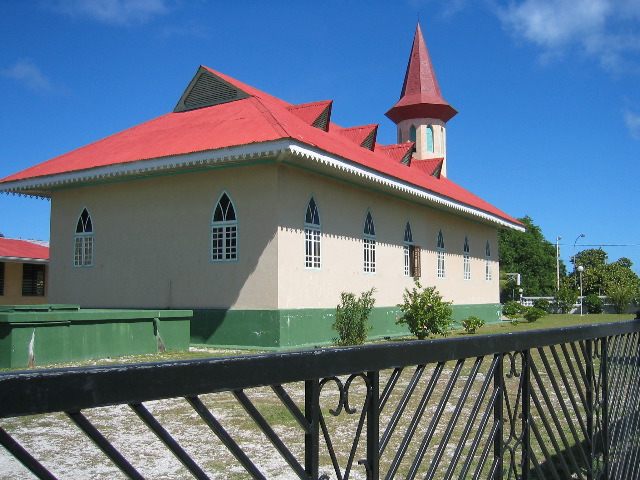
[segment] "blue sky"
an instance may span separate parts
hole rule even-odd
[[[640,273],[640,233],[638,184],[640,173],[640,0],[403,0],[397,1],[333,0],[313,1],[53,0],[39,1],[3,0],[0,4],[0,88],[3,93],[0,120],[0,178],[171,111],[201,63],[294,104],[334,99],[332,120],[343,127],[379,123],[378,143],[396,143],[394,124],[383,115],[399,97],[416,24],[419,18],[443,96],[460,113],[448,123],[448,177],[515,217],[530,216],[552,243],[561,235],[561,256],[566,263],[575,250],[603,246],[611,262],[626,255]],[[0,194],[0,233],[13,238],[49,239],[49,201]]]

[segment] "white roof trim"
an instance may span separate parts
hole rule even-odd
[[[288,139],[230,147],[219,149],[137,161],[92,168],[83,170],[7,182],[0,185],[0,193],[33,194],[34,190],[42,192],[42,196],[48,196],[45,191],[55,189],[78,183],[88,183],[99,181],[115,180],[121,177],[154,175],[189,168],[207,167],[215,164],[254,159],[266,156],[274,156],[286,152],[309,159],[375,183],[381,184],[419,198],[465,214],[480,218],[491,223],[525,232],[524,226],[510,222],[496,215],[469,206],[465,204],[389,176],[339,157],[331,156],[306,144]]]
[[[332,157],[315,150],[311,149],[306,145],[293,143],[289,149],[292,153],[306,157],[322,163],[358,176],[364,177],[374,182],[382,184],[439,205],[471,215],[478,217],[490,222],[521,231],[525,231],[524,227],[505,220],[495,215],[469,206],[446,197],[415,186],[411,184],[383,174],[377,171],[359,165],[347,163],[343,160]]]
[[[0,256],[0,261],[6,262],[7,261],[25,263],[49,263],[49,259],[23,257],[20,257]]]

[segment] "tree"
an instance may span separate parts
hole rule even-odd
[[[553,296],[556,291],[556,247],[544,238],[540,227],[536,226],[531,218],[527,216],[519,219],[528,229],[524,232],[512,230],[503,230],[499,232],[499,256],[501,273],[521,273],[522,286],[525,296]],[[511,289],[507,286],[502,291],[501,297],[503,302],[511,296]],[[560,262],[561,277],[565,275],[566,270],[563,262]]]
[[[630,259],[623,257],[614,262],[607,263],[608,255],[602,248],[585,250],[578,253],[573,261],[574,266],[583,266],[582,281],[584,295],[606,295],[617,313],[623,313],[631,303],[636,302],[640,296],[640,279],[631,268],[633,264]],[[574,284],[579,285],[580,275],[575,270],[570,275]]]

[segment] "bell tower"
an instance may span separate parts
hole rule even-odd
[[[442,160],[441,175],[446,176],[446,122],[456,115],[457,111],[446,102],[442,97],[426,45],[422,33],[419,23],[416,30],[402,89],[400,99],[386,114],[397,126],[398,143],[402,143],[412,141],[416,143],[413,157],[417,160]]]

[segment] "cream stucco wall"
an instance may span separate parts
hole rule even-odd
[[[4,261],[4,290],[3,295],[0,295],[0,305],[32,305],[48,303],[49,280],[48,275],[49,266],[45,264],[45,292],[44,296],[22,296],[23,266],[23,262],[8,261]]]
[[[168,308],[276,308],[277,272],[275,249],[276,217],[276,170],[274,165],[265,164],[212,170],[61,190],[53,194],[51,226],[51,301],[58,303],[77,303],[85,307]],[[224,190],[234,202],[239,221],[238,228],[238,261],[211,262],[210,225],[215,204]],[[73,267],[73,245],[76,223],[83,208],[87,208],[92,218],[94,230],[94,267]]]
[[[393,306],[401,301],[404,289],[413,285],[412,279],[404,276],[403,238],[406,222],[410,220],[414,243],[422,248],[422,284],[436,286],[445,299],[461,304],[499,303],[497,230],[492,227],[281,163],[267,162],[256,164],[59,190],[52,197],[50,281],[49,299],[53,303],[74,303],[85,307],[266,309],[335,308],[342,291],[360,292],[376,287],[376,306]],[[224,190],[235,204],[238,220],[238,261],[211,263],[210,224],[215,204]],[[322,224],[322,266],[320,270],[305,270],[304,217],[308,201],[313,194],[318,205]],[[94,266],[79,268],[73,266],[74,229],[84,207],[92,216],[94,231]],[[362,234],[367,209],[371,211],[376,227],[377,273],[363,273]],[[440,228],[444,235],[446,250],[446,278],[437,280],[435,246]],[[472,280],[464,282],[462,253],[465,235],[470,239]],[[487,283],[484,276],[485,245],[488,240],[493,254],[493,281]]]
[[[279,293],[278,304],[280,308],[322,308],[336,307],[342,291],[361,292],[375,286],[377,306],[392,306],[401,302],[404,289],[413,287],[413,279],[404,275],[403,237],[407,220],[411,225],[414,243],[422,248],[421,258],[422,282],[423,286],[434,285],[445,298],[459,304],[499,303],[497,229],[480,223],[434,210],[336,180],[289,167],[282,167],[279,173],[280,228],[278,233],[279,271],[278,277]],[[321,247],[322,265],[320,270],[305,269],[304,213],[311,194],[317,202],[322,224]],[[362,235],[367,210],[371,211],[375,223],[377,265],[376,274],[364,273]],[[446,251],[446,279],[437,279],[436,245],[438,233],[441,228],[444,236]],[[463,281],[463,250],[465,235],[469,239],[471,262],[471,280]],[[485,247],[488,240],[491,248],[493,281],[485,281]]]

